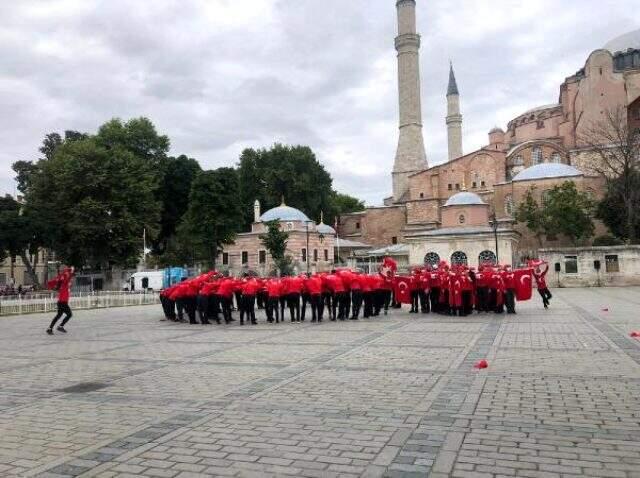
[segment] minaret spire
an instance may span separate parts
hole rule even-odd
[[[448,133],[448,157],[450,161],[463,156],[462,139],[462,122],[463,118],[460,112],[460,96],[452,62],[450,64],[449,81],[447,91],[447,116],[446,121]]]
[[[398,146],[392,175],[393,179],[393,198],[395,202],[402,199],[408,190],[408,177],[412,174],[427,168],[428,165],[423,141],[419,60],[420,36],[417,32],[416,21],[416,0],[397,0],[396,4],[398,20],[398,37],[394,40],[398,56],[399,104],[399,126],[400,130]]]

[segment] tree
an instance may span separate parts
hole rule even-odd
[[[265,222],[267,229],[267,233],[260,235],[260,239],[263,245],[272,257],[281,276],[290,275],[292,270],[292,260],[290,256],[286,256],[286,250],[289,233],[280,229],[280,223],[276,220]]]
[[[238,166],[240,185],[240,195],[244,220],[242,225],[246,230],[253,221],[253,206],[255,199],[259,200],[264,210],[279,206],[284,198],[288,205],[301,209],[310,217],[318,219],[322,211],[327,221],[332,222],[337,215],[364,209],[364,205],[358,200],[347,195],[335,192],[332,188],[332,178],[310,148],[305,146],[287,146],[276,144],[269,149],[247,149],[243,151]]]
[[[188,209],[191,188],[194,178],[202,171],[198,162],[194,159],[183,155],[176,157],[170,157],[163,163],[163,176],[159,192],[162,204],[160,231],[153,245],[154,251],[159,254],[163,254],[169,245],[172,240],[174,252],[177,245],[175,236],[181,219]]]
[[[640,219],[640,187],[638,187],[640,171],[640,131],[629,127],[627,109],[622,107],[611,110],[607,110],[603,120],[590,125],[581,136],[581,140],[595,156],[596,160],[592,167],[606,179],[608,200],[611,205],[618,204],[622,206],[624,221],[624,233],[617,226],[618,221],[610,214],[603,214],[605,221],[614,225],[621,237],[631,241],[639,239],[638,230],[638,223]]]
[[[155,166],[159,166],[162,160],[165,159],[170,147],[170,142],[167,136],[158,134],[152,122],[148,119],[144,117],[131,119],[124,124],[121,119],[116,118],[111,120],[100,127],[96,136],[97,144],[108,150],[119,148],[123,148],[137,157],[145,160],[151,163]]]
[[[538,240],[541,248],[543,244],[543,235],[554,236],[559,234],[563,235],[576,245],[581,241],[592,236],[594,231],[594,226],[592,218],[593,203],[585,193],[578,191],[574,182],[566,180],[564,183],[551,189],[545,197],[543,205],[539,206],[534,197],[533,188],[528,190],[523,200],[518,207],[516,214],[516,220],[527,225],[528,229],[533,233]]]
[[[236,234],[238,223],[241,218],[241,209],[238,201],[239,191],[237,172],[231,168],[220,168],[216,170],[200,172],[193,181],[189,198],[189,206],[180,227],[180,233],[188,235],[195,246],[208,253],[208,260],[215,270],[217,257],[223,245],[232,243]]]
[[[35,270],[34,264],[32,264],[27,253],[34,255],[37,259],[37,253],[39,245],[38,240],[37,226],[31,218],[24,214],[20,204],[11,197],[4,197],[0,199],[0,261],[4,261],[8,255],[14,260],[16,256],[20,257],[32,282],[36,287],[40,287],[40,283]]]
[[[640,191],[640,174],[634,173],[629,179],[619,178],[611,181],[602,200],[597,204],[596,216],[603,221],[603,222],[615,236],[631,243],[637,243],[640,239],[640,215],[634,210],[631,220],[628,214],[621,214],[621,211],[626,211],[625,192],[625,181],[633,185],[632,190]],[[640,203],[635,206],[640,209]],[[631,198],[632,203],[635,200]]]

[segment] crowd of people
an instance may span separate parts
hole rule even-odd
[[[545,279],[549,264],[531,261],[528,268],[515,271],[509,266],[484,265],[477,269],[464,266],[451,266],[443,261],[435,267],[414,268],[409,276],[396,276],[396,266],[392,259],[386,258],[378,274],[366,274],[346,269],[334,270],[329,273],[303,274],[296,276],[261,278],[246,275],[240,278],[226,277],[214,271],[181,282],[162,291],[160,297],[165,317],[169,320],[194,324],[229,323],[235,321],[233,312],[238,311],[240,324],[257,324],[256,308],[264,309],[268,323],[284,322],[286,314],[290,322],[301,322],[308,318],[312,322],[347,320],[357,320],[387,314],[390,307],[400,308],[402,303],[411,304],[410,313],[435,313],[447,315],[466,316],[472,313],[502,313],[515,314],[519,280],[523,272],[534,278],[545,308],[549,307],[550,295]],[[528,281],[529,292],[533,284]]]

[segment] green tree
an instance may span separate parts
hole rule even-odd
[[[534,187],[527,190],[522,202],[518,206],[515,216],[517,222],[526,224],[527,228],[533,233],[537,240],[540,247],[543,247],[543,237],[548,228],[545,216],[542,209],[539,205],[534,196]]]
[[[281,276],[290,275],[292,271],[292,261],[291,257],[286,255],[286,250],[289,233],[285,231],[281,230],[280,223],[276,220],[266,222],[267,232],[259,236],[262,244],[272,257]]]
[[[124,123],[119,119],[115,118],[104,124],[100,127],[96,136],[96,141],[98,145],[103,147],[108,150],[117,149],[125,149],[138,158],[142,159],[154,164],[154,166],[159,166],[162,160],[165,159],[170,147],[170,142],[167,136],[158,134],[156,128],[150,120],[144,117],[132,119]]]
[[[200,251],[204,251],[211,267],[215,269],[217,256],[223,245],[233,243],[237,230],[238,223],[242,214],[238,200],[239,190],[237,172],[231,168],[220,168],[216,170],[200,172],[193,181],[189,198],[189,205],[179,229],[179,234],[185,234]]]
[[[287,204],[303,211],[310,217],[318,219],[322,211],[328,223],[332,223],[337,215],[364,209],[364,205],[358,200],[347,195],[338,193],[332,189],[332,178],[310,148],[305,146],[288,146],[276,144],[269,149],[247,149],[243,151],[238,166],[240,185],[240,195],[244,221],[241,227],[248,229],[253,220],[253,203],[258,198],[264,211],[265,210],[278,206],[284,197]]]
[[[631,243],[638,243],[640,240],[640,214],[636,214],[636,211],[640,210],[640,195],[630,194],[624,193],[627,188],[634,191],[640,191],[640,172],[636,173],[630,174],[625,178],[618,178],[609,181],[604,197],[597,205],[596,214],[615,236]],[[630,216],[620,212],[627,211],[627,204],[633,205],[634,212]],[[625,201],[625,195],[628,197]]]

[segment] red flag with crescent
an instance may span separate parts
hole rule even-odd
[[[529,301],[532,297],[532,287],[533,283],[532,276],[532,269],[518,269],[514,271],[514,280],[516,288],[516,299],[519,301]]]
[[[405,304],[411,304],[411,300],[410,285],[411,280],[409,277],[397,276],[394,279],[394,294],[396,301]]]

